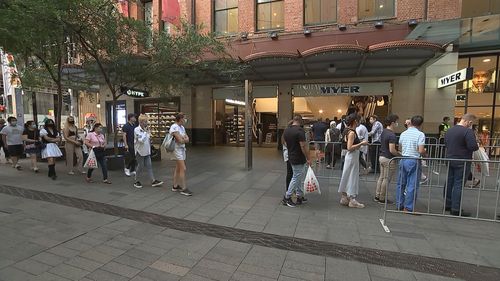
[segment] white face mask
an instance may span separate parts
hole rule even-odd
[[[398,127],[399,125],[399,123],[397,122],[395,122],[394,127]]]

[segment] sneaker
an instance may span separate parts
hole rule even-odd
[[[439,175],[440,173],[439,172],[434,170],[435,171],[431,171],[436,175]]]
[[[342,196],[341,201],[340,199],[340,204],[344,206],[348,206],[349,204],[349,198],[345,196]]]
[[[76,174],[72,171],[68,172],[68,175],[74,175]]]
[[[327,165],[326,168],[327,169],[332,169],[331,165]]]
[[[37,173],[39,172],[39,168],[33,168],[33,170],[36,174]]]
[[[296,205],[306,204],[308,201],[308,199],[302,196],[303,197],[297,197],[296,201]]]
[[[296,205],[292,200],[291,198],[286,198],[288,199],[285,199],[286,206],[294,208],[295,206],[296,208]]]
[[[428,182],[429,178],[426,176],[422,176],[421,179],[420,184],[424,184]]]
[[[379,202],[377,203],[382,204],[386,204],[387,202],[387,205],[391,205],[395,203],[394,202],[388,199],[386,201],[383,199],[381,199],[377,201]]]
[[[283,198],[280,203],[281,204],[285,206],[287,205],[286,202],[286,198]]]
[[[163,181],[154,180],[152,183],[152,187],[158,187],[162,185],[163,183]]]
[[[22,170],[22,167],[18,164],[13,167],[18,170]]]
[[[380,201],[379,197],[374,197],[373,201],[376,202],[380,202]]]
[[[134,184],[134,187],[139,189],[143,187],[140,181],[136,181]]]
[[[182,195],[188,196],[192,196],[192,192],[188,189],[187,188],[183,190],[179,193]]]
[[[173,186],[172,189],[173,192],[178,192],[182,191],[182,189],[178,184],[177,186]]]
[[[130,177],[131,175],[130,170],[126,168],[125,167],[124,172],[127,177]]]
[[[349,202],[348,207],[353,208],[365,208],[365,205],[361,203],[360,203],[355,199],[351,199]]]
[[[57,176],[55,175],[51,177],[52,180],[56,180],[57,178]]]

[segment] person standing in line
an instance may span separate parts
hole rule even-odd
[[[23,168],[18,164],[19,158],[24,154],[24,149],[22,137],[22,134],[24,130],[23,126],[17,124],[17,119],[14,117],[10,117],[6,120],[10,125],[5,126],[0,133],[2,135],[4,146],[4,150],[8,150],[10,158],[12,162],[12,167],[20,171]]]
[[[470,160],[474,151],[478,150],[479,148],[474,131],[471,129],[473,124],[476,120],[476,116],[469,114],[465,114],[457,125],[450,128],[445,135],[446,158],[465,160]],[[462,191],[464,183],[464,178],[469,176],[471,169],[471,162],[459,161],[450,161],[448,171],[448,177],[444,191],[445,201],[445,209],[455,216],[462,216],[466,217],[472,215],[469,213],[461,210]]]
[[[184,125],[187,121],[183,113],[176,114],[176,123],[171,126],[171,127],[168,133],[172,135],[176,142],[175,147],[173,154],[173,158],[176,162],[176,167],[174,172],[174,176],[173,185],[172,191],[176,192],[180,192],[180,194],[187,196],[192,196],[192,192],[187,188],[186,181],[186,144],[189,143],[189,137],[186,132]]]
[[[343,169],[338,192],[341,193],[341,197],[340,204],[352,208],[364,208],[365,205],[357,201],[359,190],[359,155],[361,147],[368,144],[367,140],[360,140],[356,132],[356,128],[358,125],[359,118],[357,113],[353,113],[346,118],[346,126],[342,142],[343,149],[347,150],[345,157]]]
[[[25,123],[25,128],[22,135],[23,140],[25,144],[25,152],[31,161],[32,169],[35,173],[39,173],[39,169],[37,165],[37,155],[39,151],[40,139],[40,134],[35,122],[33,121],[29,121]]]
[[[321,117],[319,118],[317,122],[316,122],[311,126],[313,137],[314,144],[315,148],[316,158],[316,162],[318,163],[322,160],[321,153],[324,152],[325,146],[324,142],[325,140],[325,134],[328,129],[328,125],[323,122]]]
[[[326,148],[326,152],[325,156],[327,165],[326,168],[328,169],[332,169],[335,167],[337,158],[341,153],[341,148],[339,144],[338,143],[340,140],[340,131],[341,130],[337,129],[337,126],[334,120],[330,122],[330,127],[327,131],[325,135]]]
[[[449,123],[450,119],[450,117],[445,117],[444,116],[443,121],[439,126],[438,128],[439,132],[439,137],[442,142],[440,143],[444,143],[444,139],[445,135],[450,127]]]
[[[425,143],[425,134],[420,131],[421,126],[423,123],[423,116],[413,116],[407,130],[402,133],[399,140],[399,146],[402,152],[402,157],[412,157],[408,159],[402,159],[399,164],[399,174],[396,193],[396,203],[398,210],[403,210],[406,212],[413,212],[420,183],[419,178],[421,174],[421,162],[418,158],[426,156]]]
[[[150,131],[148,127],[148,117],[145,115],[139,115],[139,126],[134,129],[134,150],[136,153],[136,159],[138,164],[136,173],[135,174],[135,180],[134,187],[139,188],[143,187],[142,183],[138,180],[140,176],[140,173],[146,170],[148,174],[151,181],[151,185],[154,187],[162,186],[163,182],[158,180],[154,177],[151,159],[151,135]]]
[[[291,126],[284,131],[284,138],[288,151],[289,161],[292,167],[293,175],[287,190],[284,196],[284,203],[289,207],[296,207],[296,206],[307,202],[307,199],[305,198],[302,184],[302,179],[304,175],[306,167],[306,163],[310,165],[309,150],[306,140],[305,132],[303,128],[303,120],[301,115],[294,115],[292,126]],[[293,193],[296,193],[297,197],[296,203],[293,202],[291,197]]]
[[[283,148],[283,152],[284,162],[286,162],[287,168],[286,183],[285,187],[285,191],[287,191],[290,184],[291,178],[292,180],[293,172],[292,167],[289,160],[288,150],[284,137],[284,132],[281,137],[281,140]],[[288,122],[287,128],[288,128],[292,126],[293,122],[293,120],[292,120]],[[282,203],[286,205],[286,203],[283,199]]]
[[[7,145],[4,141],[4,139],[1,135],[0,138],[0,149],[2,149],[4,154],[5,162],[6,164],[10,164],[11,162],[8,151]],[[5,126],[6,121],[2,118],[0,118],[0,133],[6,125]]]
[[[386,202],[386,192],[388,186],[394,178],[396,172],[397,162],[393,160],[393,161],[390,160],[394,157],[401,156],[401,155],[397,149],[397,143],[398,143],[396,135],[394,131],[398,126],[399,115],[391,114],[386,118],[386,129],[382,132],[381,139],[381,143],[379,160],[381,169],[379,178],[377,182],[376,193],[373,201],[383,204],[394,204],[388,198]]]
[[[136,168],[137,164],[135,147],[134,140],[134,131],[137,126],[136,116],[133,112],[128,115],[128,122],[124,125],[122,129],[123,135],[123,140],[127,154],[126,157],[126,165],[124,171],[125,175],[129,177],[135,173]]]
[[[364,123],[364,119],[360,115],[358,118],[358,123],[356,128],[356,132],[361,142],[365,140],[368,141],[369,136],[368,131]],[[368,146],[363,146],[359,149],[360,153],[360,157],[359,160],[361,165],[364,169],[366,172],[370,172],[367,162],[368,160]]]
[[[374,173],[378,170],[378,159],[380,141],[380,137],[383,131],[383,126],[376,115],[372,115],[370,118],[370,122],[372,125],[371,132],[370,130],[369,135],[372,139],[372,146],[370,146],[370,153],[369,157],[371,162],[371,172]]]
[[[75,120],[73,116],[69,116],[66,121],[65,126],[63,130],[63,134],[65,141],[66,160],[66,164],[68,171],[68,175],[74,175],[74,156],[76,155],[77,162],[76,166],[78,171],[82,174],[86,173],[83,169],[83,155],[82,151],[83,141],[78,134],[78,129],[75,124]]]
[[[85,143],[89,148],[93,150],[98,164],[101,168],[103,176],[103,184],[112,184],[108,179],[108,173],[106,159],[105,155],[106,139],[103,133],[103,126],[99,123],[95,123],[92,130],[88,134],[85,139]],[[87,182],[92,182],[92,174],[94,169],[88,169],[86,179]]]
[[[58,130],[56,129],[54,121],[51,119],[47,119],[45,122],[44,128],[40,131],[40,135],[44,144],[45,142],[45,147],[42,151],[42,158],[47,159],[49,171],[48,169],[48,176],[54,180],[58,179],[57,178],[55,167],[56,158],[60,157],[63,155],[61,151],[58,146],[62,139],[60,134]]]

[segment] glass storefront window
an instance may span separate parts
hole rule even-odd
[[[262,31],[260,30],[284,29],[284,1],[268,0],[257,0],[257,30]]]
[[[359,20],[373,20],[387,18],[391,18],[395,16],[395,0],[358,0],[358,16]]]
[[[304,20],[306,25],[312,25],[319,24],[332,23],[336,22],[337,18],[337,0],[305,0],[304,2],[305,16]]]

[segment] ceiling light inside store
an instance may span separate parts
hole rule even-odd
[[[342,113],[342,110],[340,109],[337,110],[338,113]]]
[[[227,104],[238,105],[245,106],[245,102],[237,100],[229,99],[225,99],[225,101]]]
[[[483,60],[484,63],[491,62],[491,59],[488,58],[486,59]]]
[[[321,108],[319,111],[320,114],[323,114],[323,110]]]

